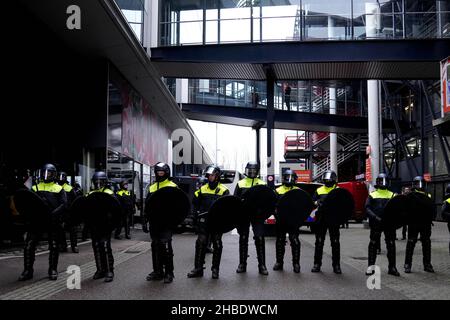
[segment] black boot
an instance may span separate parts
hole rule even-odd
[[[151,245],[152,251],[152,257],[153,271],[147,276],[146,280],[149,281],[159,281],[163,279],[164,277],[163,267],[162,260],[162,248],[161,244],[155,241],[152,241]]]
[[[174,274],[174,269],[173,258],[174,254],[173,253],[173,249],[171,243],[171,241],[166,242],[168,243],[164,243],[163,249],[164,259],[165,270],[164,277],[164,283],[169,283],[173,282]]]
[[[49,255],[49,268],[48,273],[50,281],[51,280],[57,280],[58,273],[57,272],[57,267],[58,263],[59,255],[58,245],[56,244],[54,240],[49,239],[49,246],[50,250]]]
[[[263,275],[268,275],[268,272],[265,263],[265,241],[264,237],[260,236],[258,237],[254,237],[257,254],[258,266],[259,273]]]
[[[214,279],[218,279],[219,277],[219,271],[221,258],[223,247],[222,241],[220,238],[217,238],[213,239],[214,243],[213,242],[214,248],[212,260],[212,269],[211,267],[212,274],[212,278]]]
[[[239,263],[238,267],[236,271],[238,273],[242,273],[246,272],[248,253],[248,235],[240,235],[239,238]]]
[[[396,253],[395,240],[386,240],[387,255],[388,261],[388,274],[396,276],[400,276],[400,275],[396,268]]]
[[[340,266],[340,244],[339,239],[333,239],[332,241],[331,239],[332,255],[332,262],[333,272],[337,274],[341,274],[342,272]]]
[[[375,265],[377,256],[377,245],[379,244],[372,240],[370,240],[368,248],[368,267]],[[373,271],[366,270],[366,275],[371,275],[375,272]]]
[[[283,269],[284,260],[285,248],[286,241],[284,236],[278,236],[276,240],[276,262],[274,266],[273,265],[273,270],[278,271]]]
[[[321,271],[322,259],[323,253],[324,239],[320,237],[316,237],[315,247],[314,260],[314,265],[310,272],[312,272],[316,273]]]
[[[198,239],[197,238],[195,250],[195,254],[194,269],[188,273],[187,277],[190,278],[203,277],[204,262],[206,253],[206,244]]]
[[[20,276],[18,280],[21,281],[25,281],[33,278],[33,274],[34,272],[33,268],[35,257],[35,242],[33,241],[26,241],[24,249],[24,270]]]
[[[112,252],[111,244],[110,240],[108,240],[104,242],[105,246],[106,258],[105,271],[105,277],[104,282],[109,282],[113,281],[114,275],[114,258]]]
[[[93,277],[94,280],[104,278],[105,274],[105,271],[103,266],[102,263],[99,245],[99,242],[95,241],[93,241],[92,244],[94,255],[95,262],[97,270],[96,271]]]
[[[424,271],[432,273],[434,273],[434,271],[433,267],[431,263],[431,240],[429,239],[422,239],[423,262],[424,270]]]
[[[71,249],[73,253],[79,253],[79,250],[77,246],[77,232],[76,227],[72,227],[70,231],[70,237]]]
[[[292,256],[293,268],[294,273],[299,273],[300,271],[300,260],[301,244],[297,235],[293,236],[290,235],[289,238],[292,252]]]
[[[405,256],[405,260],[404,269],[405,273],[411,273],[412,264],[412,260],[415,246],[416,240],[412,239],[408,239],[406,247]]]

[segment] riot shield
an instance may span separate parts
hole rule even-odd
[[[329,193],[319,208],[321,218],[326,224],[335,226],[340,225],[345,223],[352,217],[354,209],[354,200],[352,194],[347,190],[343,188],[336,188]]]
[[[389,200],[387,203],[382,216],[381,224],[383,229],[397,229],[401,227],[407,223],[408,213],[408,198],[404,195],[397,195]]]
[[[300,189],[293,189],[282,195],[278,201],[276,207],[277,208],[275,217],[277,225],[283,229],[281,230],[295,230],[299,228],[303,224],[310,214],[314,207],[313,201],[310,195],[304,191]]]
[[[416,192],[410,192],[406,196],[408,203],[408,220],[407,218],[409,224],[416,224],[420,225],[427,224],[431,224],[432,221],[435,215],[435,207],[433,202],[431,198],[426,195],[422,193]]]
[[[258,185],[253,187],[252,187],[245,192],[243,196],[243,201],[244,211],[247,217],[252,221],[263,221],[269,217],[274,214],[277,198],[275,192],[271,189],[265,185]]]
[[[36,230],[44,231],[49,228],[51,224],[50,216],[51,210],[50,208],[41,197],[34,192],[26,189],[22,189],[17,191],[14,195],[14,203],[17,210],[23,217],[26,224],[29,229]]]
[[[243,204],[240,198],[232,195],[227,195],[217,199],[212,205],[207,214],[207,230],[212,233],[224,233],[228,232],[232,230],[242,223],[243,218],[245,218],[243,210]]]
[[[186,218],[190,211],[190,202],[188,197],[181,189],[173,187],[165,187],[154,192],[151,196],[146,199],[145,208],[145,212],[148,218],[150,224],[152,224],[157,228],[166,229],[164,228],[175,229]]]

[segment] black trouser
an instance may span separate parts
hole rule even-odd
[[[425,267],[431,264],[431,222],[430,224],[420,225],[416,225],[414,224],[408,225],[408,238],[405,255],[405,265],[412,266],[412,260],[415,246],[418,239],[419,233],[421,238],[423,257],[423,263]]]
[[[28,232],[27,230],[24,248],[24,270],[33,271],[33,267],[35,259],[35,255],[36,247],[42,235],[42,232],[38,230],[30,227]],[[52,270],[57,271],[57,268],[59,256],[59,244],[60,238],[59,238],[61,226],[57,224],[52,226],[48,232],[49,259],[49,271]]]
[[[315,247],[314,264],[320,266],[322,265],[323,248],[327,231],[328,229],[331,243],[332,253],[332,266],[340,266],[340,244],[339,240],[340,234],[339,230],[340,226],[338,225],[329,226],[322,222],[320,222],[313,226],[313,230],[316,238]]]
[[[77,247],[77,226],[66,225],[66,228],[61,228],[60,231],[61,231],[60,238],[60,245],[62,249],[66,249],[67,245],[66,232],[69,232],[70,244],[72,248]]]
[[[204,228],[200,228],[196,242],[195,249],[195,258],[194,267],[198,270],[202,270],[205,262],[205,257],[208,244],[209,240],[211,240],[213,246],[213,250],[212,265],[211,270],[219,270],[223,247],[222,238],[222,233],[207,233]]]
[[[286,233],[288,233],[292,252],[292,259],[293,265],[300,264],[300,256],[301,244],[299,238],[299,230],[291,230],[289,231],[277,228],[276,235],[277,235],[276,242],[276,262],[283,265],[284,259],[286,240]]]
[[[114,271],[114,258],[112,253],[111,242],[111,231],[96,230],[95,228],[91,228],[92,245],[94,253],[95,261],[97,267],[97,271],[106,273]]]
[[[250,224],[251,224],[254,236],[256,250],[259,264],[265,265],[264,256],[264,248],[265,244],[264,239],[264,221],[249,221],[237,227],[237,229],[239,236],[239,256],[240,264],[246,265],[247,261],[248,253],[248,244]]]
[[[129,214],[123,215],[121,218],[119,226],[117,227],[115,231],[115,235],[116,237],[120,235],[123,227],[125,231],[125,236],[129,236],[130,234],[131,219],[132,217],[130,212]]]
[[[450,220],[447,225],[449,233],[450,233]],[[450,240],[449,242],[449,254],[450,252]]]
[[[396,249],[395,245],[396,231],[395,229],[382,230],[381,225],[372,223],[370,226],[370,240],[368,248],[368,266],[375,265],[377,254],[377,249],[379,248],[381,240],[381,235],[384,231],[388,262],[390,268],[395,267],[396,263]]]
[[[404,225],[402,228],[402,238],[405,239],[406,239],[407,233],[407,225]]]
[[[170,274],[173,276],[174,267],[173,262],[172,233],[171,229],[160,229],[156,228],[150,224],[150,228],[149,228],[151,240],[153,266],[154,272],[162,274],[164,269],[166,274]]]

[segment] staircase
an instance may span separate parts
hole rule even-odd
[[[343,163],[349,159],[357,152],[363,151],[368,144],[368,136],[361,136],[361,139],[358,137],[351,139],[346,135],[338,135],[338,140],[347,142],[341,150],[342,152],[338,152],[337,158],[337,162],[338,166]],[[313,180],[319,179],[331,166],[330,159],[329,155],[323,159],[316,163],[313,167]]]

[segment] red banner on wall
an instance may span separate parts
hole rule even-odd
[[[442,116],[444,116],[448,113],[450,113],[450,57],[441,61],[441,96],[442,112]]]
[[[366,181],[372,181],[371,166],[371,160],[369,156],[366,160],[366,174],[365,172]]]

